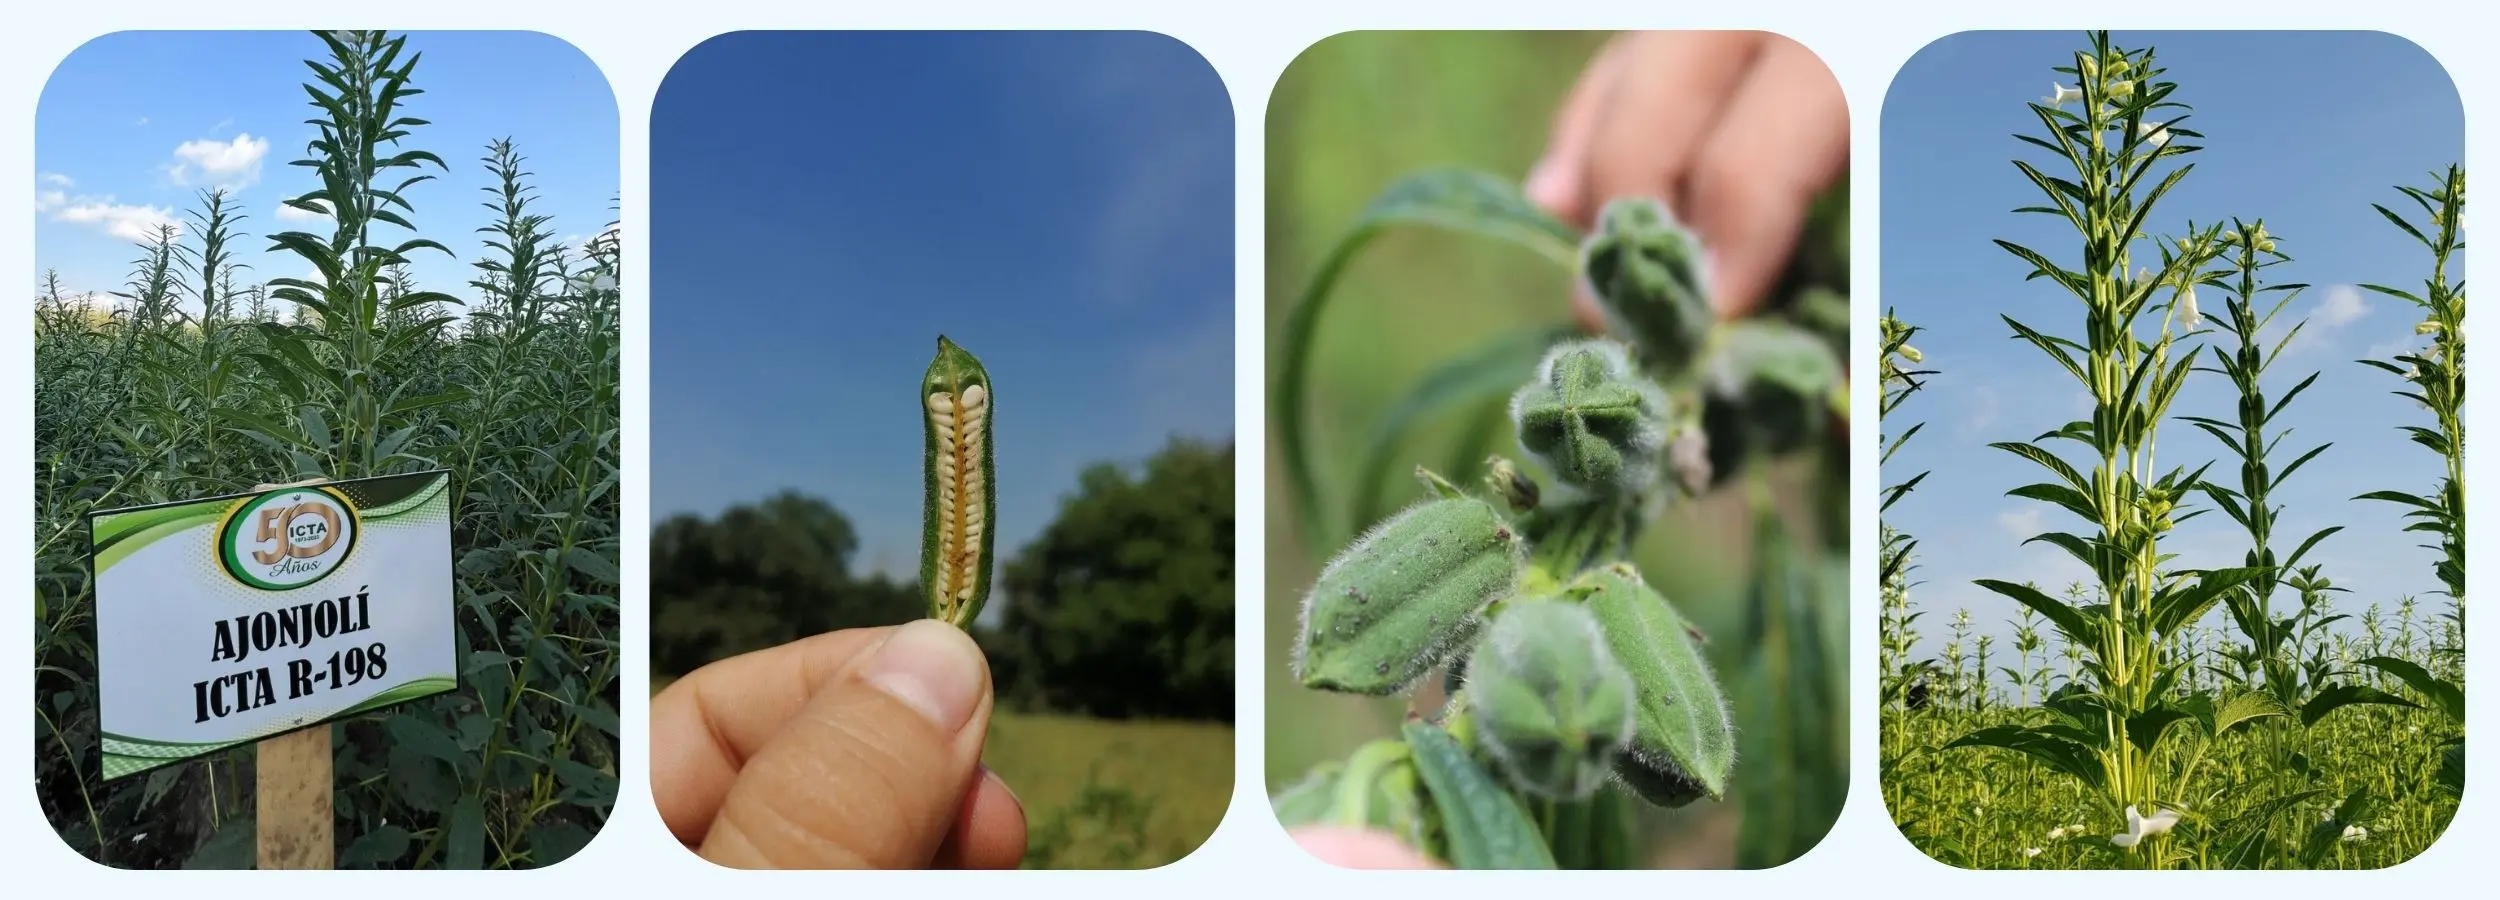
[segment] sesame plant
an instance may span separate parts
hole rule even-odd
[[[604,824],[617,787],[619,236],[612,222],[584,247],[563,247],[537,203],[525,157],[508,139],[484,148],[483,169],[459,172],[425,149],[418,53],[404,34],[315,32],[300,167],[316,186],[281,202],[312,214],[318,229],[253,235],[231,196],[205,192],[187,225],[152,236],[127,290],[107,297],[67,290],[49,275],[36,302],[35,776],[45,815],[65,842],[87,858],[123,868],[250,867],[254,860],[253,749],[244,746],[110,783],[100,780],[93,600],[83,516],[95,510],[246,492],[258,484],[450,469],[457,497],[452,528],[460,689],[334,725],[338,866],[499,868],[548,866],[576,852]],[[473,239],[423,227],[437,181],[457,180],[487,194],[492,221]],[[406,263],[420,254],[453,254],[463,246],[477,274],[460,296],[416,285]],[[255,240],[302,263],[312,277],[253,278],[234,250]]]
[[[1533,210],[1504,183],[1469,171],[1415,175],[1384,192],[1327,261],[1288,319],[1275,419],[1307,534],[1328,535],[1301,430],[1308,345],[1330,286],[1368,239],[1393,224],[1424,224],[1507,238],[1569,265],[1611,320],[1607,334],[1591,337],[1558,330],[1505,336],[1429,377],[1382,428],[1393,436],[1427,410],[1496,392],[1507,398],[1502,433],[1521,453],[1460,456],[1472,477],[1416,466],[1421,496],[1394,512],[1373,512],[1374,495],[1357,491],[1358,532],[1341,541],[1303,597],[1292,671],[1309,690],[1407,699],[1406,721],[1281,788],[1273,807],[1287,827],[1327,824],[1381,829],[1441,863],[1461,868],[1627,868],[1643,866],[1642,811],[1746,798],[1747,833],[1739,864],[1772,865],[1803,851],[1827,825],[1798,822],[1835,783],[1810,774],[1839,760],[1844,741],[1828,714],[1841,701],[1823,600],[1834,590],[1791,537],[1759,462],[1806,451],[1847,413],[1837,330],[1818,332],[1804,302],[1738,321],[1721,321],[1709,306],[1705,247],[1654,198],[1614,199],[1585,237]],[[1743,647],[1759,653],[1736,668],[1712,661],[1702,635],[1632,560],[1632,547],[1664,514],[1718,490],[1748,498],[1756,547]],[[1760,718],[1758,733],[1740,733],[1734,706],[1777,693],[1793,715]],[[1838,293],[1815,293],[1816,302],[1843,304]]]
[[[2083,314],[2074,332],[2001,317],[2011,333],[2081,385],[2092,414],[2028,440],[1990,444],[2034,464],[2047,477],[2007,492],[2071,516],[2081,528],[2030,537],[2069,554],[2091,574],[2055,597],[2036,584],[1984,578],[1977,585],[2017,603],[2017,666],[1963,673],[1958,638],[1935,660],[1910,660],[1914,544],[1887,527],[1885,567],[1883,765],[1885,799],[1903,833],[1934,858],[1967,867],[2147,868],[2368,868],[2405,860],[2435,839],[2456,807],[2444,759],[2462,776],[2461,659],[2417,652],[2417,638],[2461,651],[2461,613],[2445,625],[2417,626],[2413,598],[2402,599],[2392,627],[2374,603],[2359,618],[2335,611],[2336,586],[2314,554],[2346,526],[2283,534],[2280,488],[2333,447],[2296,440],[2279,417],[2325,373],[2287,377],[2276,368],[2306,323],[2280,319],[2306,285],[2275,280],[2268,271],[2295,261],[2262,220],[2233,219],[2158,238],[2148,234],[2159,200],[2188,175],[2200,135],[2184,127],[2190,111],[2150,50],[2123,49],[2095,32],[2046,99],[2030,105],[2043,130],[2017,138],[2052,155],[2054,173],[2020,159],[2013,163],[2048,202],[2017,211],[2064,219],[2081,246],[2062,255],[1997,241]],[[2461,287],[2445,282],[2462,207],[2462,174],[2453,171],[2438,189],[2406,192],[2432,215],[2427,233],[2380,209],[2434,252],[2424,297],[2382,287],[2431,311],[2421,333],[2445,336],[2462,321]],[[2463,351],[2458,342],[2375,364],[2420,388],[2401,392],[2439,415],[2438,427],[2411,431],[2461,478],[2461,421],[2439,392],[2463,385],[2434,368]],[[2217,510],[2237,525],[2246,545],[2230,560],[2191,560],[2165,540],[2181,522]],[[2364,497],[2414,506],[2417,530],[2448,535],[2461,528],[2461,488],[2452,480],[2430,496],[2383,490]],[[2185,422],[2221,446],[2221,460],[2157,456],[2164,421]],[[2173,409],[2183,387],[2197,377],[2229,382],[2229,410]],[[2462,540],[2442,547],[2439,575],[2461,598]],[[1887,356],[1916,361],[1906,329],[1887,321]],[[2224,301],[2214,315],[2198,308],[2199,289]],[[1884,495],[1888,511],[1915,478]]]

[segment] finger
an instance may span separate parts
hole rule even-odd
[[[1638,35],[1626,33],[1608,40],[1573,84],[1555,115],[1545,150],[1521,186],[1527,198],[1550,215],[1567,222],[1585,221],[1591,213],[1582,204],[1588,149],[1603,110],[1620,77],[1628,43]]]
[[[924,868],[931,864],[978,783],[978,759],[994,699],[987,664],[976,644],[962,630],[938,620],[921,620],[894,629],[883,643],[813,696],[740,770],[699,850],[714,863],[737,868]]]
[[[832,632],[711,663],[678,680],[652,700],[650,716],[652,732],[651,782],[655,803],[665,823],[680,842],[692,847],[700,844],[742,767],[825,685],[848,670],[866,651],[884,642],[894,629],[887,627]]]
[[[1849,158],[1848,112],[1842,89],[1829,69],[1809,49],[1787,38],[1773,37],[1695,163],[1685,216],[1710,252],[1712,302],[1724,318],[1740,317],[1759,307],[1785,267],[1816,195],[1844,174]]]
[[[1342,868],[1380,870],[1436,869],[1441,867],[1430,859],[1387,834],[1373,830],[1335,827],[1314,827],[1296,831],[1292,837],[1303,849],[1322,861]]]
[[[1653,196],[1666,201],[1671,210],[1682,211],[1681,187],[1686,171],[1764,42],[1765,33],[1748,31],[1674,31],[1640,33],[1611,99],[1602,114],[1588,153],[1588,174],[1579,203],[1588,216],[1573,224],[1586,228],[1608,200],[1627,195]]]
[[[1020,800],[998,775],[983,766],[981,780],[965,801],[952,830],[937,853],[932,867],[955,869],[1014,869],[1021,865],[1026,847],[1027,825]]]

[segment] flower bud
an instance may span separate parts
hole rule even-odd
[[[1594,618],[1582,606],[1561,600],[1535,599],[1507,603],[1488,628],[1483,643],[1470,655],[1466,695],[1486,747],[1516,785],[1544,797],[1580,800],[1595,792],[1608,778],[1616,751],[1630,737],[1634,691],[1630,677],[1614,658]]]
[[[1474,635],[1484,607],[1514,591],[1526,564],[1526,544],[1489,501],[1473,497],[1431,499],[1408,508],[1361,535],[1324,568],[1305,601],[1296,658],[1297,675],[1305,686],[1317,689],[1378,695],[1400,692]]]
[[[1632,679],[1635,701],[1633,734],[1615,763],[1616,775],[1653,804],[1677,807],[1700,797],[1721,798],[1734,764],[1735,734],[1723,695],[1692,632],[1674,608],[1628,564],[1619,563],[1585,574],[1572,587],[1595,620],[1616,660]]]
[[[1582,246],[1581,268],[1586,287],[1618,329],[1639,343],[1646,361],[1669,373],[1683,372],[1700,351],[1715,316],[1707,301],[1707,274],[1700,241],[1675,220],[1662,201],[1653,198],[1627,197],[1610,201],[1600,213],[1595,230]]]
[[[1647,486],[1655,476],[1657,459],[1665,444],[1669,403],[1663,391],[1634,367],[1623,345],[1601,339],[1565,344],[1548,353],[1534,380],[1513,396],[1512,411],[1521,444],[1569,484],[1600,491],[1632,491]]]

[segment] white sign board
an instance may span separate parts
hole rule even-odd
[[[449,472],[437,471],[276,489],[260,493],[98,512],[91,516],[104,778],[119,778],[221,749],[456,689]]]

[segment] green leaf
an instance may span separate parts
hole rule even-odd
[[[399,860],[407,853],[411,840],[411,833],[397,824],[380,827],[357,836],[339,857],[339,868],[376,868]]]
[[[2357,664],[2376,668],[2403,681],[2415,691],[2430,699],[2434,707],[2453,722],[2463,725],[2465,716],[2463,688],[2458,684],[2436,677],[2418,663],[2395,657],[2378,656],[2359,660]]]
[[[2389,705],[2410,708],[2420,708],[2418,704],[2404,698],[2366,685],[2350,684],[2337,684],[2318,691],[2302,707],[2301,716],[2303,727],[2312,726],[2325,716],[2341,708],[2356,705]]]
[[[183,860],[181,868],[193,870],[243,870],[257,868],[257,852],[255,816],[247,808],[242,814],[229,818]]]
[[[1462,869],[1555,869],[1552,853],[1521,800],[1491,778],[1444,729],[1425,721],[1409,721],[1402,730],[1413,753],[1414,765],[1437,810],[1452,865]]]
[[[2034,758],[2081,781],[2087,789],[2098,791],[2106,779],[2097,755],[2090,747],[2048,729],[2034,726],[2000,725],[1973,731],[1945,745],[1942,749],[1969,747],[1991,747],[2011,750]]]
[[[482,868],[484,860],[485,825],[481,797],[475,793],[463,797],[455,804],[446,827],[444,867],[448,869],[465,870]]]
[[[2231,590],[2270,571],[2262,567],[2236,567],[2210,570],[2201,573],[2193,587],[2170,589],[2157,594],[2152,601],[2151,624],[2156,633],[2171,634],[2196,622]]]
[[[424,756],[442,761],[452,766],[455,771],[462,771],[469,757],[459,749],[457,742],[449,732],[437,724],[408,713],[394,714],[387,720],[386,729],[393,740]]]
[[[2008,597],[2042,614],[2072,643],[2087,646],[2096,646],[2100,636],[2097,624],[2088,619],[2075,607],[2051,597],[2031,586],[1998,580],[1982,579],[1973,582],[1980,586]]]
[[[1475,171],[1442,169],[1419,172],[1395,183],[1378,195],[1332,248],[1285,317],[1278,356],[1279,378],[1270,415],[1305,541],[1320,542],[1333,536],[1326,531],[1304,421],[1311,351],[1316,342],[1317,324],[1335,283],[1359,251],[1378,234],[1393,226],[1410,225],[1476,233],[1518,243],[1540,252],[1567,270],[1576,265],[1577,231],[1538,210],[1506,179]]]
[[[579,546],[566,549],[565,562],[574,570],[602,584],[614,585],[621,584],[621,574],[615,562],[586,548]]]

